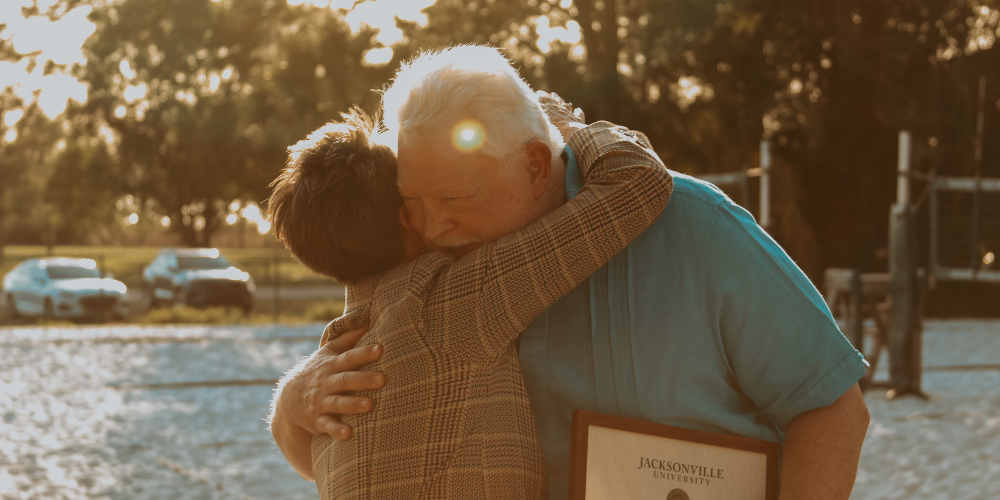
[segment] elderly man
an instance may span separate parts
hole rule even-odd
[[[850,495],[869,418],[857,382],[865,371],[865,361],[840,332],[818,292],[786,254],[743,210],[710,184],[675,173],[674,195],[657,222],[582,284],[538,316],[521,335],[519,356],[547,463],[551,500],[567,498],[571,410],[579,409],[720,433],[782,443],[781,499],[846,499]],[[536,98],[523,82],[508,84],[513,68],[494,48],[462,46],[422,55],[403,67],[383,96],[386,126],[398,134],[399,188],[412,223],[431,247],[461,256],[477,246],[524,227],[576,195],[582,182],[573,154],[538,109]],[[312,478],[308,438],[323,433],[346,440],[351,432],[335,415],[367,413],[373,402],[351,392],[376,389],[386,382],[380,373],[356,371],[382,354],[380,346],[353,346],[363,330],[333,341],[287,374],[276,397],[271,430],[278,445],[303,477]],[[460,123],[479,123],[487,135],[523,129],[550,146],[552,161],[545,179],[523,171],[515,175],[471,163],[451,169],[462,155],[447,146]],[[507,143],[503,151],[482,151],[501,163],[524,153],[524,144]],[[421,140],[410,140],[419,128]]]

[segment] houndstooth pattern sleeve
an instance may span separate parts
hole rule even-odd
[[[574,199],[528,227],[484,246],[449,265],[439,267],[439,274],[427,290],[422,311],[422,334],[442,353],[470,363],[488,362],[500,355],[537,314],[567,293],[624,248],[657,219],[669,200],[673,185],[671,176],[643,134],[605,122],[598,122],[576,132],[568,142],[586,179],[584,187]]]

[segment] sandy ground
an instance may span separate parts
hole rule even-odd
[[[0,330],[0,499],[317,499],[315,485],[299,478],[273,444],[263,422],[275,378],[317,346],[321,324],[290,328],[276,327],[41,328]]]
[[[991,500],[1000,499],[1000,321],[925,321],[923,390],[930,396],[929,402],[909,397],[887,402],[883,390],[868,390],[866,398],[872,418],[864,446],[853,499],[960,499]],[[875,378],[887,379],[886,366],[881,360]]]
[[[298,478],[271,441],[263,422],[274,379],[317,344],[321,324],[291,327],[88,327],[0,329],[0,499],[316,499],[315,485]],[[934,321],[926,324],[924,388],[932,400],[905,399],[886,401],[881,390],[866,393],[872,416],[853,499],[998,499],[1000,493],[1000,322],[970,321]]]

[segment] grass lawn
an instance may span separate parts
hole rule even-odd
[[[335,283],[332,279],[312,272],[293,258],[287,250],[278,248],[219,248],[222,253],[242,269],[250,273],[257,285],[272,285],[275,281],[275,262],[278,270],[277,277],[282,286],[329,284]],[[76,246],[55,246],[52,251],[52,256],[90,258],[96,260],[103,270],[113,273],[115,277],[130,287],[141,286],[141,272],[163,248],[157,247]],[[27,258],[42,257],[49,255],[45,246],[20,246],[16,245],[3,247],[3,259],[0,263],[0,275],[5,274],[16,265]]]

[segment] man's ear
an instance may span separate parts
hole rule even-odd
[[[533,195],[535,199],[541,198],[545,193],[551,180],[552,166],[552,159],[550,147],[542,141],[532,141],[525,147],[528,161],[527,167]]]

